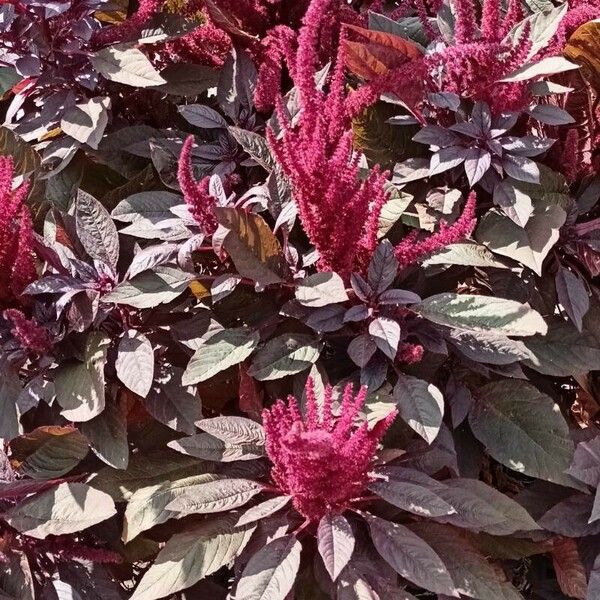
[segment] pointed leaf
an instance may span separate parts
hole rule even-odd
[[[299,283],[295,293],[297,299],[302,305],[315,308],[322,307],[332,304],[347,301],[348,299],[343,280],[337,273],[331,272],[325,272],[312,275],[304,279]]]
[[[147,397],[152,385],[154,376],[154,351],[150,342],[145,335],[131,328],[123,336],[120,341],[115,366],[118,377],[125,386],[135,393],[142,397]]]
[[[488,384],[477,391],[475,404],[469,415],[469,423],[474,434],[484,445],[493,458],[510,468],[524,474],[564,485],[567,476],[563,474],[571,463],[574,447],[570,437],[568,425],[558,407],[551,398],[540,392],[532,384],[515,380],[504,380]]]
[[[188,364],[182,380],[185,385],[192,385],[210,379],[217,374],[246,360],[258,345],[260,337],[258,332],[244,328],[227,329],[218,332],[203,343],[196,351]]]
[[[400,375],[393,392],[393,398],[396,403],[399,413],[403,420],[429,444],[435,440],[441,426],[444,412],[444,400],[441,391],[434,385],[412,376]]]
[[[161,550],[154,563],[145,574],[133,594],[130,600],[156,600],[175,593],[189,587],[228,564],[239,555],[247,544],[254,530],[254,526],[238,528],[233,527],[234,517],[222,517],[214,520],[206,520],[182,533],[174,535]]]
[[[378,517],[366,514],[365,518],[368,522],[373,543],[378,552],[391,567],[404,578],[421,587],[434,593],[444,594],[454,597],[458,597],[454,585],[446,567],[440,558],[429,545],[405,526],[387,521]]]
[[[300,564],[301,544],[295,536],[287,535],[276,539],[254,554],[244,569],[237,587],[235,595],[236,600],[285,600],[293,586]]]
[[[355,542],[355,537],[351,525],[343,515],[329,513],[320,519],[317,531],[317,539],[318,549],[328,573],[334,582],[351,559],[354,550]]]
[[[62,483],[55,488],[34,496],[16,505],[4,514],[4,519],[10,526],[27,535],[36,538],[43,539],[50,535],[60,535],[79,532],[84,529],[108,519],[116,514],[114,503],[108,494],[98,491],[83,483]]]

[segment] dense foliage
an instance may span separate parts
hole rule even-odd
[[[600,2],[596,0],[373,0],[59,0],[0,0],[0,332],[0,598],[9,600],[230,599],[241,600],[600,599],[600,110]]]

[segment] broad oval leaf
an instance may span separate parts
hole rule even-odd
[[[146,486],[136,490],[128,499],[123,521],[122,539],[126,543],[136,538],[139,534],[171,519],[178,518],[182,516],[177,512],[166,508],[173,500],[199,485],[213,481],[223,477],[212,473],[202,473],[165,481],[159,484]],[[209,469],[208,464],[203,469]]]
[[[246,510],[240,517],[236,524],[237,526],[241,526],[261,520],[277,512],[286,506],[291,500],[291,496],[276,496]]]
[[[549,329],[546,335],[539,335],[529,338],[524,342],[531,355],[525,364],[541,373],[555,377],[567,377],[589,372],[598,368],[600,361],[600,341],[588,331],[579,332],[569,323],[562,321],[552,321],[549,325]]]
[[[272,541],[252,556],[241,575],[235,594],[236,600],[284,600],[292,588],[300,565],[300,557],[302,546],[298,539],[292,535],[286,535]]]
[[[457,597],[454,584],[444,563],[430,546],[406,527],[397,523],[393,523],[366,513],[364,516],[369,525],[372,540],[378,552],[391,567],[404,578],[421,587],[434,593]]]
[[[107,494],[82,483],[61,483],[55,488],[36,495],[16,505],[4,514],[5,521],[20,532],[32,537],[43,539],[50,535],[60,535],[78,532],[110,518],[116,514],[116,509],[112,498]]]
[[[152,308],[160,304],[165,304],[174,300],[184,292],[193,278],[192,274],[183,271],[172,267],[160,266],[153,270],[147,270],[126,281],[121,282],[110,292],[103,297],[103,302],[121,304],[140,309]]]
[[[77,233],[82,244],[89,256],[106,264],[115,269],[119,258],[119,241],[116,226],[104,206],[88,193],[79,190],[77,195],[75,213]]]
[[[217,571],[222,567],[229,564],[234,558],[240,554],[249,541],[255,526],[234,527],[234,517],[220,517],[217,519],[204,521],[200,524],[170,538],[158,555],[154,563],[145,574],[132,596],[130,600],[156,600],[190,587],[207,576]]]
[[[546,211],[539,214],[535,214],[530,217],[525,225],[521,227],[510,218],[494,210],[489,211],[481,220],[476,233],[477,240],[484,244],[493,252],[520,262],[541,276],[543,262],[550,250],[559,239],[559,231],[566,219],[566,213],[560,206],[554,205],[548,207]]]
[[[154,67],[147,56],[139,49],[121,44],[103,48],[90,57],[90,61],[95,70],[111,81],[140,88],[156,86],[167,83]]]
[[[409,525],[410,530],[414,532],[431,546],[444,562],[456,587],[457,592],[465,596],[482,600],[522,600],[523,597],[507,579],[502,570],[497,568],[487,560],[485,556],[479,553],[464,534],[451,527],[433,523],[418,523]]]
[[[381,468],[377,473],[381,478],[374,481],[369,485],[369,489],[386,501],[395,506],[411,513],[427,517],[434,517],[456,513],[454,508],[438,494],[438,489],[445,487],[439,482],[419,471],[400,467]]]
[[[228,230],[223,243],[225,249],[231,257],[240,275],[251,279],[262,286],[279,283],[289,278],[289,269],[279,242],[265,221],[260,215],[239,208],[217,207],[215,212],[220,224]]]
[[[270,340],[257,352],[247,373],[257,380],[262,381],[278,379],[304,371],[317,361],[320,353],[319,343],[311,336],[304,334],[290,334],[281,335]]]
[[[568,425],[554,401],[529,383],[516,380],[505,380],[487,384],[477,392],[475,404],[469,415],[469,423],[474,434],[486,447],[491,456],[509,468],[524,474],[568,486],[568,478],[564,473],[570,465],[574,450],[574,446],[571,440]]]
[[[455,513],[436,517],[436,520],[454,525],[458,527],[484,532],[494,535],[508,535],[521,531],[533,531],[541,529],[526,510],[514,500],[495,489],[476,479],[460,478],[444,480],[438,491],[440,496],[455,509]]]
[[[49,427],[40,427],[27,434],[14,439],[10,444],[12,459],[20,462],[19,472],[34,479],[54,479],[66,474],[74,468],[87,454],[89,450],[88,440],[74,427],[47,426]]]
[[[356,540],[351,526],[347,519],[341,514],[336,514],[328,513],[319,520],[317,531],[317,541],[318,549],[326,569],[333,581],[335,581],[341,572],[346,566],[352,557]]]
[[[55,377],[55,385],[58,403],[63,409],[61,413],[66,419],[77,422],[88,421],[102,413],[105,407],[105,386],[104,369],[110,340],[107,335],[101,332],[95,332],[89,336],[85,350],[84,363],[68,364],[60,367]]]
[[[343,280],[337,273],[331,272],[322,272],[310,276],[300,281],[295,293],[297,299],[302,305],[315,308],[322,307],[332,304],[347,301],[348,299]]]
[[[389,240],[383,240],[377,247],[374,253],[368,268],[368,283],[376,294],[380,294],[390,287],[396,276],[399,264],[394,252],[394,248]]]
[[[152,386],[154,375],[154,351],[151,343],[145,335],[135,330],[131,329],[124,334],[119,343],[115,365],[117,376],[126,387],[141,397],[146,397]]]
[[[208,419],[204,419],[197,422],[196,425],[214,437],[231,444],[245,443],[261,445],[265,444],[265,434],[262,425],[245,417],[233,416],[221,416]]]
[[[196,350],[189,363],[183,376],[183,384],[188,385],[195,384],[209,379],[220,372],[240,363],[247,359],[258,345],[260,337],[258,332],[242,328],[228,329],[218,332],[207,340]]]
[[[260,445],[248,443],[229,443],[215,437],[207,433],[202,433],[179,439],[168,443],[169,447],[179,452],[205,460],[219,462],[230,462],[240,460],[252,460],[260,458],[264,455],[264,447]]]
[[[368,330],[376,345],[387,357],[393,360],[395,358],[400,340],[401,331],[399,323],[393,319],[385,316],[381,316],[374,319],[369,325]]]
[[[225,511],[242,506],[247,503],[250,499],[262,491],[264,487],[261,483],[248,479],[221,479],[197,485],[171,501],[166,508],[181,515],[196,514],[206,514]]]
[[[393,397],[401,417],[407,424],[430,444],[435,440],[441,426],[444,412],[444,399],[440,390],[434,385],[418,378],[406,375],[400,375],[393,392]]]
[[[495,297],[464,294],[442,293],[428,298],[415,307],[423,317],[437,324],[462,329],[477,331],[495,331],[514,336],[529,336],[537,333],[546,334],[547,326],[540,314],[527,305],[511,300]]]

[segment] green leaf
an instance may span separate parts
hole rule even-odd
[[[541,277],[543,261],[559,238],[559,231],[566,219],[566,213],[560,206],[554,205],[549,207],[545,212],[531,216],[524,227],[520,227],[513,220],[494,209],[489,211],[482,219],[476,233],[477,239],[495,253],[515,260],[528,267]]]
[[[111,105],[111,101],[109,97],[95,97],[84,103],[77,104],[66,112],[61,121],[60,126],[63,132],[80,143],[89,145],[93,149],[97,150],[98,146],[101,141],[109,119],[109,110]]]
[[[146,409],[160,422],[175,430],[190,434],[196,433],[195,422],[202,418],[202,407],[201,402],[196,393],[195,387],[182,384],[183,371],[176,367],[171,367],[168,371],[158,376],[144,403]]]
[[[462,595],[482,600],[522,600],[523,597],[507,579],[503,571],[495,567],[471,545],[467,538],[454,528],[434,523],[416,523],[408,526],[410,530],[427,542],[441,558],[447,568],[456,587],[456,591]]]
[[[148,220],[152,224],[157,224],[161,221],[167,219],[171,219],[176,215],[169,209],[182,204],[182,200],[181,196],[170,192],[162,191],[148,191],[134,194],[123,200],[113,209],[111,214],[113,218],[119,221],[131,223],[144,219]]]
[[[546,47],[557,31],[560,24],[568,9],[568,4],[563,4],[557,7],[549,6],[547,10],[537,10],[531,15],[525,18],[512,28],[506,37],[507,42],[512,45],[521,39],[526,27],[530,27],[528,38],[531,40],[532,44],[528,54],[529,58],[533,57],[539,50]]]
[[[257,352],[249,369],[248,374],[259,381],[272,380],[299,373],[307,369],[318,360],[320,352],[318,342],[311,336],[304,334],[295,334],[291,333],[281,335],[270,340]]]
[[[263,445],[265,444],[265,433],[262,425],[250,419],[237,416],[221,416],[212,418],[200,420],[195,424],[200,428],[217,438],[225,442],[233,444],[244,443]]]
[[[517,82],[524,81],[538,77],[552,75],[581,68],[580,66],[572,62],[561,56],[551,56],[525,65],[514,71],[507,76],[498,81],[503,82]]]
[[[126,387],[141,397],[147,397],[152,385],[154,376],[154,351],[151,343],[145,335],[133,329],[129,329],[120,340],[115,363],[116,375]]]
[[[319,553],[328,572],[332,580],[335,581],[341,572],[346,566],[352,557],[355,545],[355,537],[351,526],[347,519],[341,514],[337,514],[327,513],[319,522],[317,533],[317,540]]]
[[[444,563],[430,546],[406,527],[368,514],[364,514],[370,529],[373,543],[378,552],[391,567],[404,578],[421,587],[434,593],[455,596],[455,587]]]
[[[561,413],[559,408],[550,397],[540,392],[531,384],[516,380],[504,380],[488,384],[477,391],[475,404],[469,415],[469,422],[474,435],[486,448],[492,457],[511,469],[530,476],[564,485],[568,478],[564,473],[570,465],[574,450],[574,445],[570,437],[568,425]]]
[[[2,416],[0,419],[0,437],[9,440],[17,437],[22,430],[20,422],[16,399],[22,391],[22,387],[18,373],[15,369],[7,364],[0,364],[0,413]]]
[[[90,61],[95,70],[104,76],[107,80],[139,88],[152,87],[167,83],[154,67],[147,56],[140,50],[134,47],[129,47],[124,44],[120,44],[101,49],[90,57]]]
[[[497,490],[476,479],[462,478],[446,479],[436,492],[455,509],[455,513],[437,517],[436,520],[451,524],[457,527],[485,532],[494,535],[508,535],[521,531],[533,531],[541,529],[526,510],[514,500]]]
[[[238,478],[240,479],[221,479],[197,485],[187,490],[181,495],[174,499],[167,505],[167,509],[178,513],[182,516],[192,514],[206,514],[227,511],[244,505],[253,497],[262,491],[264,487],[261,483],[248,479]]]
[[[302,305],[314,308],[327,306],[333,304],[347,301],[348,299],[343,280],[337,273],[331,272],[322,272],[310,276],[300,281],[295,292],[296,298]]]
[[[89,336],[86,345],[84,363],[68,364],[58,368],[55,378],[55,386],[58,404],[63,408],[61,414],[68,420],[78,422],[88,421],[101,414],[105,407],[105,384],[104,371],[110,339],[107,335],[101,332],[95,332]]]
[[[110,518],[116,514],[114,503],[109,495],[94,489],[84,483],[62,483],[55,488],[34,496],[16,505],[4,514],[4,519],[10,526],[27,535],[33,537],[43,539],[50,535],[60,535],[79,532],[87,528]]]
[[[583,280],[574,273],[560,265],[555,277],[556,288],[559,301],[569,317],[581,333],[583,326],[583,318],[589,309],[590,304],[587,287]]]
[[[389,503],[408,512],[425,517],[433,517],[451,514],[457,511],[437,493],[444,485],[418,470],[399,467],[390,467],[377,470],[377,479],[368,486],[370,490]]]
[[[182,380],[185,385],[190,385],[205,381],[225,370],[246,360],[252,353],[258,345],[260,337],[258,332],[244,328],[227,329],[218,332],[207,340],[196,350],[187,367]]]
[[[513,336],[529,336],[538,333],[546,334],[547,326],[539,313],[532,309],[527,305],[511,300],[495,297],[465,294],[461,295],[449,293],[442,293],[428,298],[415,307],[424,318],[440,325],[475,331],[494,331]]]
[[[168,505],[174,500],[196,486],[216,480],[222,476],[210,473],[191,476],[141,488],[137,490],[129,497],[124,516],[122,539],[126,544],[143,532],[150,529],[156,525],[164,523],[170,519],[180,517],[178,512],[167,509]]]
[[[22,474],[35,479],[53,479],[61,477],[75,468],[89,452],[88,440],[77,429],[70,427],[49,426],[38,428],[26,435],[16,439],[11,444],[12,456],[22,462],[19,469]]]
[[[413,196],[403,191],[399,191],[396,186],[391,185],[387,188],[390,194],[389,198],[382,207],[378,223],[378,238],[380,239],[387,235],[392,228],[400,219],[414,198]],[[428,169],[428,165],[425,169],[425,176],[427,175]]]
[[[161,71],[160,76],[166,81],[163,85],[151,86],[158,91],[168,94],[178,96],[198,96],[217,84],[218,80],[219,71],[206,66],[186,63],[171,64]]]
[[[0,67],[0,96],[4,96],[13,86],[21,81],[23,77],[17,73],[15,69],[11,67]]]
[[[266,139],[257,133],[236,127],[232,126],[228,128],[229,132],[249,155],[260,165],[266,170],[270,171],[275,168],[276,163],[271,153]]]
[[[302,545],[294,535],[286,535],[272,541],[252,556],[241,575],[240,580],[237,586],[235,596],[236,600],[285,600],[292,588],[299,570]]]
[[[435,385],[412,376],[400,375],[393,392],[393,398],[396,403],[400,417],[430,445],[435,439],[441,426],[444,412],[444,399],[442,393]]]
[[[220,517],[216,519],[204,521],[200,524],[170,538],[140,582],[130,600],[156,600],[190,587],[207,576],[227,565],[240,554],[249,541],[256,526],[233,527],[234,517]]]
[[[250,443],[230,443],[219,439],[207,433],[201,433],[169,442],[168,446],[176,451],[205,460],[220,462],[229,462],[241,460],[253,460],[264,456],[264,446]]]
[[[464,355],[473,361],[496,365],[505,365],[530,358],[531,354],[524,342],[512,339],[502,334],[495,332],[482,332],[458,330],[450,330],[445,337]]]
[[[127,426],[125,410],[122,406],[114,403],[108,403],[103,412],[91,420],[81,424],[81,429],[87,438],[94,453],[105,463],[117,469],[126,469],[129,461],[129,449],[127,437]]]
[[[272,284],[281,283],[290,277],[290,272],[281,245],[263,218],[259,215],[239,208],[217,207],[215,213],[220,224],[228,230],[223,243],[225,249],[231,257],[239,274],[252,280],[262,286]]]
[[[176,268],[163,266],[152,270],[147,270],[127,281],[120,283],[109,293],[103,297],[103,302],[127,305],[139,309],[152,308],[160,304],[166,304],[178,298],[186,289],[193,278],[193,274],[188,273]]]
[[[96,488],[109,494],[114,500],[119,502],[127,500],[139,489],[194,475],[203,474],[215,467],[207,463],[169,451],[162,450],[151,454],[139,452],[132,455],[126,470],[117,470],[110,467],[106,467],[100,470],[90,483]]]
[[[79,238],[87,253],[93,258],[115,268],[119,257],[119,241],[116,227],[107,210],[91,195],[79,189],[76,201],[76,210],[75,214],[77,231]]]
[[[484,246],[473,243],[466,242],[464,243],[451,244],[424,261],[422,266],[427,267],[437,265],[455,265],[479,267],[491,267],[504,269],[508,268],[507,265],[496,257]]]
[[[532,357],[523,363],[541,373],[555,377],[566,377],[585,373],[597,369],[600,362],[600,341],[588,331],[578,332],[571,324],[561,321],[551,321],[547,335],[537,335],[524,342]]]

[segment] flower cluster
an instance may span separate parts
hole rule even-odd
[[[457,0],[455,4],[456,10],[456,19],[454,44],[433,53],[425,59],[430,77],[428,84],[431,92],[439,91],[457,93],[463,97],[488,103],[494,113],[510,110],[521,110],[527,101],[527,85],[521,82],[515,83],[498,83],[501,79],[527,62],[532,45],[529,33],[529,27],[525,26],[518,40],[513,44],[507,42],[505,37],[512,28],[523,16],[519,0],[510,0],[506,16],[501,20],[502,1],[498,0],[484,0],[480,28],[477,22],[474,0]]]
[[[399,264],[399,268],[404,268],[425,258],[451,244],[456,243],[471,235],[477,223],[475,212],[476,206],[476,196],[473,191],[469,196],[460,217],[450,227],[442,220],[439,231],[419,241],[419,231],[415,230],[408,234],[395,248],[395,254]]]
[[[5,319],[11,323],[11,334],[19,343],[23,349],[39,354],[43,354],[49,351],[51,347],[51,340],[48,331],[34,320],[27,318],[23,312],[17,309],[11,308],[5,310],[3,314]]]
[[[37,277],[33,252],[33,227],[29,209],[24,205],[29,189],[28,183],[23,183],[17,188],[13,190],[14,165],[12,157],[0,156],[0,306],[14,303],[28,284]]]
[[[332,270],[346,275],[353,269],[360,269],[372,254],[376,243],[376,231],[379,215],[386,198],[384,184],[386,177],[376,166],[365,179],[360,179],[360,156],[352,154],[351,112],[347,108],[344,75],[344,57],[341,45],[328,91],[321,90],[315,81],[315,74],[318,69],[319,41],[323,32],[323,24],[329,23],[327,16],[336,8],[333,0],[320,0],[312,3],[305,16],[298,40],[298,50],[290,70],[298,91],[301,110],[297,122],[293,124],[279,98],[277,114],[284,133],[280,137],[271,129],[267,131],[268,140],[281,167],[292,183],[294,196],[305,231],[319,253],[319,269],[326,271]]]
[[[217,227],[217,221],[213,210],[216,203],[214,197],[210,195],[209,188],[210,177],[206,176],[199,182],[195,180],[192,164],[191,157],[194,140],[194,136],[189,136],[184,143],[179,159],[178,174],[178,181],[187,205],[192,215],[203,232],[207,234],[213,234]]]
[[[265,429],[267,453],[273,465],[271,475],[273,481],[281,492],[291,496],[294,506],[308,521],[317,522],[327,513],[341,513],[364,493],[370,480],[369,474],[381,440],[396,416],[395,411],[379,422],[371,430],[366,422],[356,426],[355,422],[364,404],[367,392],[364,387],[355,395],[351,383],[344,389],[338,416],[333,413],[333,388],[326,386],[322,406],[319,410],[313,382],[310,378],[305,389],[306,399],[306,416],[302,416],[295,397],[289,396],[286,404],[280,399],[271,409],[263,411],[263,424]]]

